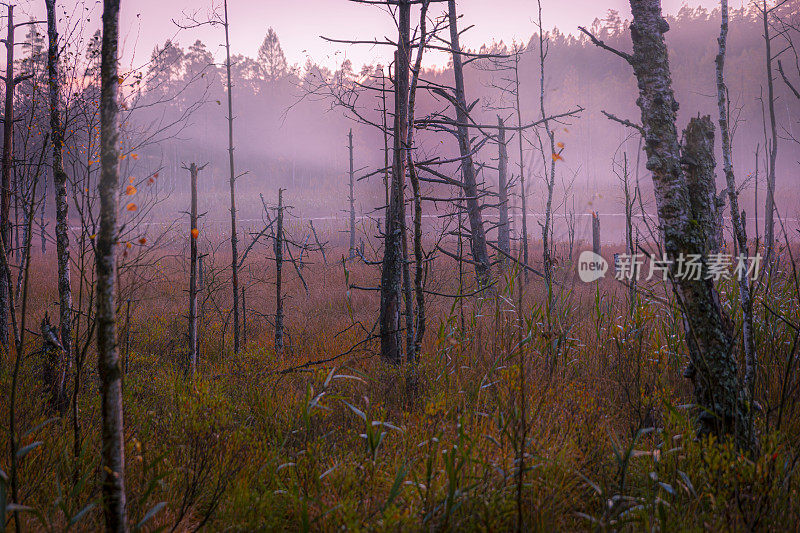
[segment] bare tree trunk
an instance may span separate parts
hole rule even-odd
[[[428,37],[426,25],[426,17],[431,0],[424,0],[420,9],[419,43],[411,78],[408,101],[406,154],[407,162],[413,197],[413,218],[414,234],[413,238],[415,267],[414,280],[414,295],[416,303],[416,315],[411,300],[410,279],[406,286],[406,295],[407,359],[411,366],[412,376],[415,381],[415,365],[419,358],[426,325],[424,290],[423,285],[424,259],[422,245],[422,203],[419,178],[413,159],[414,137],[414,122],[416,99],[416,92],[420,74],[423,56]],[[407,273],[408,263],[407,256],[405,266]]]
[[[554,135],[550,128],[549,121],[545,121],[544,125],[548,143],[549,155],[546,151],[539,136],[540,147],[543,159],[543,167],[546,173],[549,165],[549,173],[546,177],[547,193],[547,199],[545,209],[545,222],[542,227],[543,243],[543,267],[545,279],[548,286],[548,293],[551,294],[552,280],[551,236],[552,230],[552,203],[555,184],[556,161],[558,157],[556,153]],[[546,119],[545,106],[545,58],[541,0],[537,1],[538,9],[540,76],[540,108],[542,120]]]
[[[278,208],[276,225],[275,248],[276,274],[276,305],[275,328],[275,346],[276,354],[281,354],[284,349],[284,317],[282,293],[282,271],[284,240],[283,239],[283,205],[282,194],[283,190],[279,188],[278,193]]]
[[[322,255],[325,267],[327,264],[327,260],[325,252],[324,247],[321,242],[320,242],[314,226],[313,224],[313,220],[309,220],[309,223],[318,248]]]
[[[246,295],[245,286],[241,286],[241,304],[242,308],[241,310],[242,314],[241,318],[242,342],[243,346],[247,346],[248,341],[247,330],[247,318]],[[300,261],[302,267],[302,255]]]
[[[407,159],[405,150],[407,137],[408,115],[410,32],[410,5],[408,0],[399,0],[399,34],[398,47],[395,57],[396,72],[395,78],[394,156],[389,201],[386,214],[384,256],[382,266],[381,279],[380,330],[382,358],[388,362],[399,365],[402,361],[401,308],[402,293],[404,208],[404,185]]]
[[[5,42],[7,54],[5,80],[5,102],[3,122],[4,133],[2,161],[2,180],[0,184],[0,237],[8,254],[12,254],[10,213],[11,205],[11,173],[13,161],[14,96],[15,85],[14,62],[14,39],[15,27],[13,15],[14,4],[7,4],[7,36]],[[8,320],[9,306],[9,293],[11,286],[6,276],[0,276],[0,346],[7,346],[9,330]]]
[[[498,123],[498,172],[499,206],[498,247],[501,251],[510,256],[511,252],[510,244],[509,221],[509,213],[507,175],[508,158],[504,124],[500,115],[497,115]],[[504,262],[508,259],[504,256],[503,260]]]
[[[198,275],[198,259],[197,238],[199,234],[197,180],[199,171],[203,169],[205,165],[199,167],[193,162],[189,168],[191,183],[190,232],[190,272],[189,295],[189,340],[188,373],[192,381],[196,374],[198,347],[197,303],[198,289],[197,279]]]
[[[595,254],[601,255],[601,242],[600,223],[599,214],[593,210],[592,215],[592,249]]]
[[[465,93],[461,51],[459,43],[459,36],[455,0],[448,0],[449,27],[455,84],[456,116],[463,182],[467,213],[470,225],[470,241],[477,277],[480,283],[487,283],[491,273],[491,269],[482,217],[479,195],[471,152],[469,132],[467,126],[469,122]]]
[[[66,381],[66,374],[69,364],[72,345],[72,295],[70,281],[70,258],[68,204],[66,186],[67,176],[64,170],[62,156],[64,137],[64,127],[61,122],[60,111],[60,81],[58,69],[58,38],[55,8],[55,0],[46,0],[49,45],[48,55],[49,100],[51,135],[53,146],[53,177],[55,190],[56,224],[55,228],[58,266],[59,313],[61,345],[63,349],[63,359],[59,364],[59,368],[63,368],[62,390],[57,391],[59,409],[63,410],[67,407],[64,385]],[[43,237],[42,242],[43,254],[45,241]]]
[[[716,78],[719,116],[720,134],[722,142],[723,165],[730,208],[730,213],[734,235],[740,257],[747,257],[749,253],[744,216],[740,212],[738,202],[738,195],[732,161],[731,140],[728,119],[727,90],[724,80],[724,68],[726,52],[729,14],[728,0],[721,0],[721,28],[718,43],[719,47],[716,59]],[[744,384],[752,398],[754,394],[754,386],[756,366],[756,357],[755,342],[753,332],[753,313],[750,280],[744,271],[738,280],[739,288],[740,302],[743,314],[743,343],[745,355],[745,367]]]
[[[349,253],[351,258],[355,256],[356,248],[355,229],[356,221],[354,191],[354,169],[353,142],[352,129],[350,129],[348,136],[349,160],[349,193],[350,215],[350,234]]]
[[[527,196],[525,186],[525,168],[523,144],[523,131],[521,128],[518,132],[519,164],[520,180],[520,191],[522,215],[522,255],[523,263],[529,265],[528,246],[527,213]],[[519,58],[519,53],[516,53],[514,70],[515,76],[515,106],[517,117],[517,127],[522,128],[521,106],[520,101]],[[523,268],[524,274],[524,280],[528,282],[528,270]]]
[[[385,82],[386,78],[382,69],[381,72],[381,79],[382,87],[381,91],[382,107],[382,124],[384,147],[384,176],[383,176],[385,192],[385,203],[388,207],[390,200],[389,169],[389,152],[388,135],[387,112],[386,91]]]
[[[762,11],[765,45],[768,95],[767,95],[771,134],[769,145],[765,147],[769,152],[766,185],[767,183],[767,194],[765,210],[765,262],[771,261],[775,241],[774,226],[774,220],[775,204],[774,199],[776,172],[775,168],[778,149],[778,140],[774,100],[774,85],[773,81],[771,40],[769,29],[767,2],[763,0]]]
[[[121,372],[117,343],[115,282],[116,276],[117,206],[119,150],[117,117],[118,59],[118,27],[120,0],[104,0],[101,64],[101,100],[100,104],[101,124],[101,176],[98,185],[98,193],[100,201],[100,219],[96,242],[96,285],[97,301],[96,314],[99,376],[101,381],[102,417],[102,456],[101,469],[103,504],[107,531],[127,531],[125,488],[123,410]]]
[[[236,216],[236,208],[235,185],[236,178],[234,160],[233,129],[234,118],[233,114],[231,68],[228,12],[227,7],[227,0],[224,0],[224,18],[226,61],[227,84],[228,118],[229,163],[230,175],[229,179],[230,193],[231,237],[231,248],[232,254],[231,265],[232,277],[233,313],[234,353],[238,355],[240,349],[239,304],[238,253],[238,240]]]
[[[414,354],[415,344],[414,321],[414,301],[412,293],[409,255],[407,234],[408,234],[405,206],[404,205],[402,216],[402,279],[405,310],[406,356],[406,361],[413,361],[415,358]],[[407,144],[406,149],[406,155],[411,149]],[[407,165],[407,169],[410,171],[410,165]]]
[[[707,159],[713,158],[713,125],[708,117],[692,120],[686,130],[683,158],[675,124],[678,105],[675,101],[664,34],[670,28],[662,15],[660,0],[631,0],[633,55],[620,53],[633,67],[639,86],[640,96],[637,102],[641,110],[648,170],[652,171],[657,208],[662,228],[666,253],[674,261],[681,255],[707,254],[708,228],[692,221],[707,219],[713,207],[708,196],[690,194],[689,183],[701,181],[701,175],[714,167]],[[694,280],[687,276],[679,276],[673,263],[676,290],[681,304],[685,322],[686,340],[693,368],[688,373],[694,384],[696,401],[701,410],[698,418],[700,434],[733,435],[738,448],[751,450],[755,445],[749,394],[739,383],[731,323],[721,306],[718,294],[711,279]],[[681,166],[682,160],[689,166],[688,174],[695,173],[699,176],[687,176]]]
[[[623,189],[625,204],[625,225],[626,253],[631,257],[632,269],[630,279],[627,280],[629,286],[628,288],[629,312],[632,317],[634,315],[636,298],[636,284],[638,276],[638,267],[636,261],[633,259],[636,253],[636,245],[634,241],[633,230],[633,211],[636,199],[636,191],[632,195],[630,189],[627,153],[623,153]],[[597,243],[598,247],[600,246],[599,223],[598,219]]]
[[[44,189],[42,199],[42,203],[40,209],[40,228],[41,250],[41,254],[44,256],[46,253],[46,245],[47,241],[46,228],[46,222],[45,218],[47,206],[47,182],[45,179],[44,185]]]

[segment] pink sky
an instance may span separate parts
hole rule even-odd
[[[354,46],[326,43],[318,36],[367,39],[396,35],[391,17],[380,8],[341,0],[229,0],[233,52],[254,56],[269,27],[273,27],[277,33],[289,62],[302,65],[308,56],[322,64],[334,67],[347,57],[358,67],[363,64],[386,60],[386,47]],[[221,7],[223,0],[122,0],[122,30],[123,48],[128,65],[146,62],[154,45],[176,34],[177,29],[171,19],[183,19],[182,12],[207,12],[212,3]],[[462,27],[476,25],[463,36],[463,46],[474,47],[495,41],[527,40],[535,30],[536,0],[459,0],[458,5],[463,16]],[[578,25],[588,25],[597,17],[602,18],[610,8],[618,10],[623,18],[629,18],[629,6],[627,0],[543,0],[543,20],[546,28],[557,27],[565,33],[575,32]],[[220,29],[203,28],[180,32],[176,40],[186,47],[200,37],[215,54],[223,37]],[[718,0],[663,0],[664,12],[675,13],[684,5],[701,5],[710,9],[718,5]],[[43,0],[19,0],[17,12],[30,13],[38,17],[43,17]],[[102,10],[102,1],[83,0],[96,24]],[[445,64],[446,56],[429,56],[428,66]],[[78,2],[74,0],[65,0],[62,5],[71,13]],[[731,8],[739,8],[747,0],[731,0]],[[431,8],[431,14],[443,8]]]

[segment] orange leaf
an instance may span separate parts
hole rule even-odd
[[[131,211],[136,211],[138,208],[136,204],[131,202],[132,203],[128,203],[126,207],[126,210]]]
[[[153,176],[154,179],[157,179],[159,176],[159,172],[155,172]]]
[[[553,153],[552,155],[553,161],[563,161],[563,159],[561,155],[557,153]]]
[[[129,242],[126,243],[126,248],[130,249],[132,246],[133,245]]]
[[[565,146],[563,142],[558,142],[556,146],[561,149],[564,149]]]
[[[199,231],[197,228],[193,228],[191,231],[191,235],[193,239],[197,239],[199,235]]]
[[[132,177],[129,178],[129,183],[133,183],[134,182],[134,178]]]
[[[129,184],[126,188],[126,195],[132,195],[136,194],[137,190],[135,186]]]
[[[138,241],[140,245],[145,245],[147,243],[147,239],[143,237],[141,239],[140,237],[139,241]]]

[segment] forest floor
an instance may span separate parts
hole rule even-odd
[[[621,530],[786,530],[800,525],[800,420],[797,346],[800,296],[791,271],[775,269],[756,295],[756,337],[760,358],[757,384],[759,452],[747,457],[728,444],[695,438],[680,314],[655,299],[638,298],[630,305],[627,288],[611,280],[586,285],[574,279],[572,265],[561,265],[551,299],[539,277],[523,283],[512,266],[497,275],[493,289],[471,296],[474,272],[465,266],[463,298],[441,296],[459,294],[459,272],[453,261],[438,258],[428,273],[428,326],[419,365],[392,366],[381,361],[376,333],[379,292],[346,288],[348,283],[366,288],[377,286],[377,268],[357,260],[333,262],[339,249],[301,270],[309,291],[287,265],[286,309],[287,349],[280,355],[274,349],[275,290],[268,257],[253,257],[246,277],[246,340],[239,355],[232,354],[229,290],[224,258],[216,258],[220,270],[204,279],[198,372],[193,383],[185,378],[187,335],[186,261],[178,254],[148,266],[156,271],[146,279],[131,274],[123,281],[135,290],[129,319],[125,295],[120,301],[118,332],[124,375],[127,508],[130,522],[144,530],[306,531]],[[31,332],[17,383],[16,412],[19,502],[28,508],[19,513],[23,531],[100,529],[100,402],[94,342],[83,318],[77,329],[79,360],[71,363],[70,406],[62,416],[50,409],[42,380],[39,323],[46,310],[57,321],[53,257],[34,258],[27,324]],[[0,367],[1,468],[9,473],[9,414],[13,359],[5,356]],[[735,283],[724,282],[720,293],[737,325],[741,322]],[[88,294],[79,303],[77,291],[75,308],[91,308]],[[73,386],[76,366],[80,368],[78,393]]]

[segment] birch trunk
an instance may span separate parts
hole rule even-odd
[[[625,57],[633,67],[640,93],[637,103],[641,110],[648,170],[652,172],[656,202],[667,255],[673,260],[691,254],[705,255],[708,238],[704,227],[694,221],[708,216],[708,198],[700,195],[693,201],[686,174],[681,166],[682,158],[675,122],[678,105],[675,101],[664,34],[670,28],[662,15],[660,0],[631,0],[633,54]],[[752,449],[755,444],[749,394],[740,386],[734,349],[732,326],[721,306],[718,294],[711,280],[681,278],[673,265],[677,295],[681,303],[685,323],[686,339],[693,370],[689,375],[694,385],[696,401],[699,407],[698,426],[699,433],[732,436],[740,449]],[[708,162],[697,158],[713,156],[713,123],[707,118],[692,120],[686,132],[685,160],[690,174],[708,168]]]
[[[99,376],[101,381],[102,449],[101,474],[106,531],[127,531],[126,511],[123,412],[121,372],[117,343],[116,320],[116,282],[117,198],[119,183],[118,167],[119,157],[117,93],[118,87],[118,27],[120,0],[104,0],[102,45],[101,56],[101,99],[100,104],[101,126],[101,173],[98,189],[100,204],[100,219],[96,242],[96,293],[97,301],[96,314]]]
[[[53,176],[55,192],[56,222],[55,232],[58,262],[58,280],[60,332],[63,360],[59,362],[58,368],[63,368],[62,388],[57,392],[60,409],[66,408],[66,398],[64,386],[71,353],[72,341],[71,327],[72,323],[72,297],[70,279],[70,257],[68,203],[66,186],[67,176],[64,170],[62,155],[64,139],[64,127],[61,122],[60,109],[60,81],[58,69],[58,45],[57,20],[55,9],[55,0],[46,0],[48,31],[48,65],[50,122],[53,147]],[[43,254],[45,240],[43,237]]]

